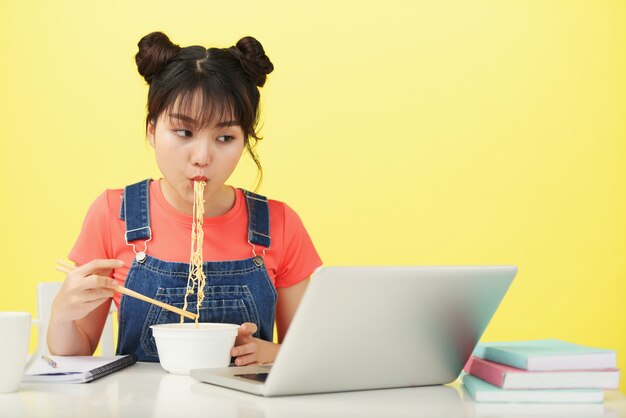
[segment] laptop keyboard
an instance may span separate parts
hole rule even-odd
[[[237,374],[233,376],[237,377],[241,377],[246,379],[253,380],[259,382],[265,382],[267,378],[269,373],[250,373],[248,374]]]

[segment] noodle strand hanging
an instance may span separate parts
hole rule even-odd
[[[195,322],[197,328],[200,314],[200,307],[205,296],[204,290],[206,279],[203,269],[203,241],[204,235],[203,228],[204,206],[204,188],[207,184],[203,181],[194,181],[194,201],[192,219],[191,246],[191,252],[187,288],[184,299],[184,303],[183,310],[187,310],[188,303],[187,299],[189,295],[193,295],[197,286],[197,314]],[[184,317],[181,316],[180,324],[184,323]]]

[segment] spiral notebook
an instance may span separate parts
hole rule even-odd
[[[25,383],[87,383],[108,375],[134,364],[137,360],[134,355],[112,356],[56,356],[50,355],[47,357],[56,363],[56,367],[51,366],[49,362],[41,358],[37,359],[26,371],[22,381]]]

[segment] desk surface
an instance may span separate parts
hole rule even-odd
[[[0,395],[0,415],[10,417],[168,417],[176,416],[241,417],[269,418],[278,417],[389,417],[514,417],[530,416],[561,417],[626,417],[626,396],[616,391],[606,391],[604,404],[576,405],[498,404],[476,404],[457,383],[453,385],[271,398],[265,398],[198,382],[191,377],[171,375],[161,369],[160,364],[138,363],[133,366],[89,384],[22,384],[18,393]]]

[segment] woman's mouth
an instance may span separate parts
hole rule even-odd
[[[202,181],[207,182],[208,180],[208,178],[204,176],[197,176],[190,179],[193,181]]]

